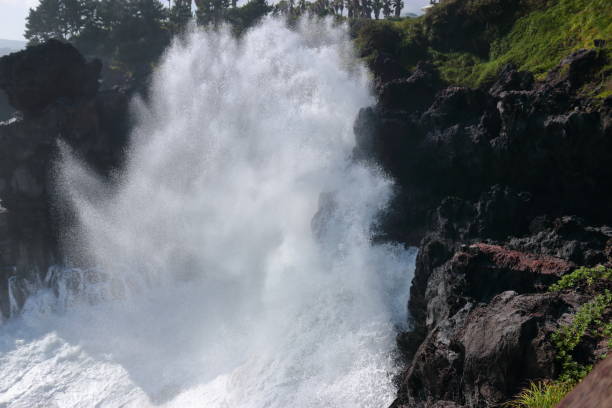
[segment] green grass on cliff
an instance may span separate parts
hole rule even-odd
[[[612,54],[612,5],[609,0],[558,0],[555,4],[543,10],[536,10],[517,20],[509,33],[491,43],[490,59],[483,60],[466,53],[459,53],[438,55],[437,60],[442,75],[447,81],[472,86],[477,86],[491,79],[506,63],[514,63],[519,69],[533,72],[537,77],[541,78],[571,52],[583,48],[594,48],[594,41],[600,39],[606,41],[606,45],[600,49],[610,61]],[[612,66],[608,64],[602,71],[602,79],[612,71]]]
[[[587,335],[593,339],[601,339],[607,342],[608,349],[612,349],[612,323],[606,317],[606,312],[612,305],[612,292],[606,289],[579,307],[569,323],[562,325],[550,336],[556,352],[555,357],[561,368],[561,373],[555,381],[543,381],[533,382],[503,406],[507,408],[553,408],[593,369],[592,365],[580,363],[574,359],[574,351]],[[574,289],[584,284],[590,286],[612,279],[612,270],[601,266],[590,268],[582,267],[564,276],[556,283],[549,287],[549,291],[559,291],[567,289]],[[606,358],[605,354],[599,357]]]
[[[505,408],[553,408],[573,389],[573,384],[545,381],[532,383],[522,391],[511,401],[504,405]]]
[[[503,405],[507,408],[553,408],[593,369],[592,365],[579,364],[572,356],[574,350],[588,332],[594,338],[603,338],[608,340],[608,349],[612,338],[612,324],[602,320],[605,310],[612,306],[612,293],[606,290],[603,294],[597,295],[590,301],[581,306],[574,316],[571,323],[561,326],[552,334],[552,340],[556,350],[556,358],[561,365],[562,373],[556,381],[547,381],[533,382],[519,393],[510,401]]]
[[[592,300],[581,306],[573,318],[571,323],[560,327],[552,336],[552,340],[556,350],[556,359],[560,363],[562,371],[558,381],[570,383],[576,383],[586,376],[591,371],[592,366],[579,363],[573,358],[573,353],[576,348],[581,342],[587,333],[594,338],[599,338],[605,340],[609,345],[609,323],[602,320],[606,310],[612,305],[612,292],[605,290],[604,293],[595,296]]]
[[[520,69],[534,73],[537,79],[541,79],[565,57],[573,51],[583,48],[594,48],[594,40],[605,40],[605,45],[598,47],[608,62],[595,79],[593,90],[600,96],[612,95],[612,84],[610,80],[612,68],[612,4],[609,0],[448,0],[424,16],[384,22],[373,22],[369,25],[385,25],[384,29],[393,32],[399,39],[393,46],[399,61],[410,70],[419,60],[428,59],[437,66],[442,78],[450,84],[477,87],[488,84],[506,63],[512,63]],[[368,44],[368,34],[375,31],[370,27],[358,33],[357,44]],[[371,56],[371,47],[362,53]]]

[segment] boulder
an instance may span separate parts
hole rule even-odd
[[[526,381],[541,378],[550,378],[557,374],[555,366],[555,352],[549,336],[557,326],[555,321],[572,308],[559,295],[546,293],[519,295],[511,290],[497,295],[488,305],[478,307],[469,314],[456,337],[464,356],[462,393],[468,406],[485,406],[502,401],[519,391]]]
[[[102,66],[99,60],[88,62],[72,45],[56,40],[49,40],[42,44],[30,47],[26,50],[11,54],[0,58],[0,89],[5,91],[12,106],[26,114],[33,114],[39,112],[51,103],[61,98],[73,99],[83,97],[92,97],[96,94],[99,84],[99,76]]]

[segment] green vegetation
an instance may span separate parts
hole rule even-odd
[[[609,79],[612,69],[612,11],[608,0],[446,0],[421,17],[390,22],[385,29],[396,31],[401,39],[396,43],[398,60],[410,70],[418,60],[427,59],[437,66],[442,78],[450,84],[474,87],[486,86],[505,64],[512,63],[520,69],[532,72],[540,80],[565,57],[577,49],[595,47],[595,40],[600,40],[598,50],[608,62],[593,79],[597,96],[603,97],[612,94],[612,84]],[[427,54],[425,58],[406,58],[405,54],[416,48]],[[373,31],[369,28],[357,33],[358,37],[367,36]],[[361,38],[358,43],[368,43],[367,39]],[[368,55],[368,50],[363,50],[362,54]]]
[[[609,333],[610,329],[609,321],[605,323],[601,320],[607,308],[612,307],[612,292],[605,290],[603,294],[598,295],[592,300],[581,307],[574,317],[572,323],[561,327],[552,335],[552,340],[557,352],[557,360],[561,363],[562,371],[559,380],[563,382],[576,382],[582,379],[592,368],[590,365],[584,365],[575,361],[572,355],[573,351],[587,333],[591,334],[595,337],[602,337]]]
[[[549,291],[559,291],[564,289],[573,288],[582,282],[586,282],[586,284],[590,286],[597,280],[612,280],[612,269],[601,266],[590,268],[582,267],[564,276],[556,283],[549,287]]]
[[[113,72],[108,77],[133,79],[137,83],[144,83],[153,66],[173,37],[184,32],[192,20],[201,26],[217,26],[228,23],[236,35],[240,35],[267,14],[286,17],[289,22],[295,21],[300,15],[333,16],[339,20],[347,19],[351,21],[387,18],[399,15],[404,4],[402,0],[283,0],[272,6],[265,0],[250,0],[240,8],[235,0],[41,0],[37,7],[30,10],[27,20],[25,36],[31,44],[37,44],[53,38],[71,42],[84,54],[101,58]]]
[[[519,69],[533,72],[536,76],[542,77],[572,51],[582,48],[593,48],[595,39],[607,40],[607,45],[600,50],[609,58],[612,47],[612,14],[608,0],[558,0],[558,2],[543,10],[536,10],[516,21],[511,31],[506,35],[494,41],[491,46],[490,60],[474,65],[469,80],[475,83],[483,82],[498,72],[502,66],[508,63],[514,63]],[[608,65],[605,69],[609,71],[612,67]]]
[[[557,358],[562,367],[562,372],[558,380],[568,382],[577,382],[590,371],[591,367],[574,361],[572,354],[574,350],[587,333],[598,338],[607,339],[609,346],[612,346],[612,322],[601,320],[606,310],[612,306],[612,293],[607,289],[597,295],[590,301],[581,306],[570,324],[560,327],[551,337],[557,351]],[[549,291],[558,291],[566,289],[576,288],[583,283],[590,287],[598,281],[612,280],[612,269],[600,265],[592,268],[581,267],[564,276],[556,283],[549,287]]]
[[[559,382],[543,381],[531,383],[527,388],[522,391],[512,400],[504,405],[506,408],[554,408],[565,396],[573,388],[573,384]]]
[[[574,352],[583,339],[588,335],[595,338],[607,340],[608,348],[612,348],[612,322],[603,320],[612,304],[612,292],[606,289],[588,302],[582,305],[573,317],[571,323],[561,326],[552,334],[551,339],[556,351],[556,358],[561,367],[561,373],[556,381],[533,382],[512,400],[504,405],[509,408],[552,408],[581,380],[591,371],[593,365],[580,363],[574,359]],[[549,288],[549,292],[579,287],[583,283],[590,287],[598,281],[612,280],[612,269],[601,266],[590,268],[582,267],[563,277]]]

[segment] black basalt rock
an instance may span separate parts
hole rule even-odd
[[[487,408],[506,401],[531,380],[555,377],[559,372],[549,335],[588,298],[580,290],[559,294],[547,293],[545,288],[578,266],[612,265],[612,219],[612,101],[597,102],[581,97],[580,88],[602,66],[601,51],[580,50],[565,58],[546,80],[537,82],[532,75],[507,65],[487,90],[458,87],[440,88],[429,67],[421,66],[421,74],[394,80],[381,87],[379,105],[362,110],[355,124],[356,141],[355,158],[378,163],[396,182],[396,193],[388,210],[381,217],[379,238],[420,246],[408,306],[411,330],[396,337],[406,366],[399,378],[400,388],[393,407],[427,408],[444,406]],[[577,349],[584,362],[596,361],[597,347],[586,340]],[[428,89],[427,78],[434,78]]]
[[[98,59],[88,62],[72,45],[56,40],[49,40],[43,44],[32,46],[25,50],[0,58],[0,89],[5,91],[12,106],[26,114],[33,114],[39,112],[51,103],[61,98],[68,98],[93,97],[97,92],[99,85],[99,77],[102,65]]]
[[[422,111],[428,108],[433,101],[435,95],[442,85],[442,83],[437,72],[432,65],[425,63],[419,63],[414,71],[406,78],[396,79],[385,83],[381,88],[379,92],[379,105],[387,109],[407,109],[411,111]]]

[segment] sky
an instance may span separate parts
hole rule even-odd
[[[0,39],[20,40],[24,40],[23,35],[25,28],[25,19],[28,13],[29,8],[34,7],[38,4],[38,0],[0,0]]]
[[[34,7],[38,4],[38,0],[0,0],[0,39],[20,40],[24,40],[23,35],[25,28],[25,19],[28,13],[29,8]],[[422,6],[429,4],[429,0],[404,0],[405,6],[403,12],[418,12]]]

